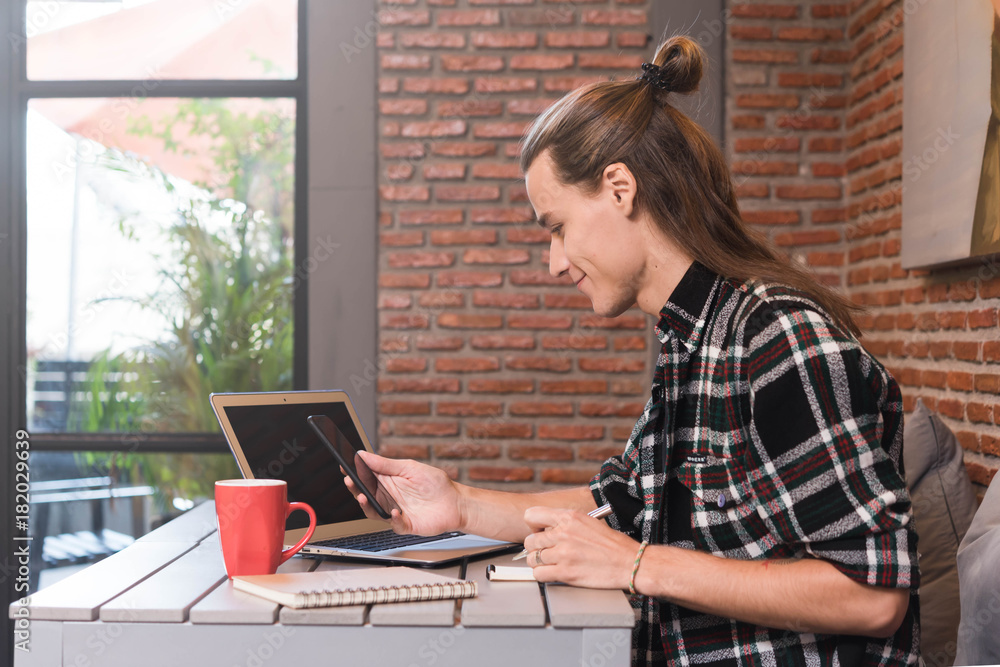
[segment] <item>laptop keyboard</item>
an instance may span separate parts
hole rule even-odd
[[[409,546],[464,535],[460,532],[448,532],[432,536],[405,535],[397,534],[390,530],[313,542],[310,546],[318,546],[342,549],[348,549],[375,552],[383,551],[389,549]]]

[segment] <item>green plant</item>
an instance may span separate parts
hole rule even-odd
[[[294,121],[279,109],[257,113],[235,112],[222,100],[185,100],[171,116],[154,121],[143,115],[130,129],[135,134],[160,138],[166,150],[187,153],[180,135],[185,134],[211,156],[212,173],[225,175],[222,181],[185,184],[156,167],[114,149],[107,149],[101,163],[110,171],[148,183],[154,183],[176,203],[176,216],[164,229],[151,230],[139,213],[121,218],[119,231],[142,247],[154,247],[161,287],[135,303],[138,308],[159,313],[169,322],[167,335],[116,355],[106,351],[92,361],[85,400],[72,406],[71,419],[84,431],[138,434],[161,432],[218,432],[218,425],[207,398],[211,392],[291,389],[293,344],[292,297],[292,229]],[[230,456],[144,454],[115,455],[89,454],[88,462],[114,471],[127,470],[134,480],[142,478],[162,492],[161,505],[173,497],[210,497],[214,480],[237,475]]]

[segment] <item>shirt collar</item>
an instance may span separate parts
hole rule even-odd
[[[717,291],[717,287],[721,280],[720,276],[698,262],[694,261],[679,282],[661,311],[659,320],[654,330],[661,343],[666,343],[670,337],[676,337],[692,354],[698,346]]]

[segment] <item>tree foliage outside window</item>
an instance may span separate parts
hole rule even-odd
[[[151,238],[148,226],[139,224],[135,215],[121,217],[119,231],[142,247],[154,247],[161,287],[134,305],[164,315],[169,322],[167,335],[115,355],[109,350],[97,356],[88,371],[88,390],[71,407],[71,419],[82,432],[110,432],[141,441],[144,434],[170,432],[218,432],[219,427],[207,397],[212,392],[289,390],[292,386],[293,350],[293,293],[294,113],[267,103],[238,110],[227,99],[191,99],[181,101],[174,115],[157,119],[141,116],[129,127],[132,134],[160,139],[165,150],[193,158],[211,155],[211,177],[189,185],[137,157],[109,148],[104,155],[106,167],[158,185],[177,203],[174,221]],[[128,470],[133,482],[139,477],[160,490],[161,499],[211,497],[214,480],[238,475],[230,456],[85,453],[86,462],[114,470]]]

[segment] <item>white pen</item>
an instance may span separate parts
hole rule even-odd
[[[609,515],[613,512],[610,504],[606,504],[589,512],[588,511],[588,516],[600,519]],[[513,558],[512,560],[517,560],[525,558],[529,552],[525,549]]]

